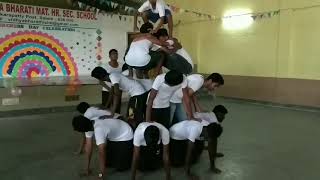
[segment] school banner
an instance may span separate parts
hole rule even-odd
[[[68,77],[87,76],[95,66],[97,66],[102,58],[101,52],[102,50],[101,36],[102,32],[99,27],[102,23],[93,12],[77,11],[62,9],[24,5],[8,3],[0,3],[0,72],[0,78],[10,77],[19,78],[29,78],[59,76]]]

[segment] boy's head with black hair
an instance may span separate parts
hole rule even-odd
[[[109,57],[110,61],[117,61],[118,59],[118,51],[115,49],[111,49],[109,52]]]
[[[163,28],[161,29],[159,29],[155,35],[157,38],[158,39],[161,41],[165,42],[166,41],[169,39],[169,35],[167,30]]]
[[[81,112],[79,113],[83,114],[88,110],[86,109],[90,108],[90,105],[86,102],[80,102],[82,103],[78,104],[76,108],[78,112]]]
[[[172,71],[167,72],[165,76],[165,83],[169,85],[170,86],[174,86],[178,85],[182,83],[184,78],[182,73],[179,72],[174,70],[170,70]]]
[[[92,121],[91,121],[87,118],[82,115],[78,115],[80,116],[75,116],[72,121],[72,125],[74,130],[80,132],[84,132],[93,131],[93,125]]]
[[[109,77],[109,73],[103,68],[101,67],[97,67],[93,69],[91,73],[91,76],[101,81],[110,81]]]
[[[150,31],[152,31],[154,27],[152,23],[148,22],[146,23],[144,23],[140,28],[140,33],[150,33]]]
[[[209,91],[213,91],[219,87],[223,85],[224,85],[224,80],[221,74],[217,73],[213,73],[207,77],[205,81],[204,85]]]
[[[152,151],[150,152],[156,153],[156,152],[158,149],[158,144],[160,137],[160,131],[158,127],[152,125],[150,126],[149,126],[145,129],[144,136],[146,143],[147,147]]]
[[[216,116],[218,121],[221,123],[225,119],[225,115],[229,112],[228,111],[223,105],[217,105],[217,107],[216,105],[212,111]]]

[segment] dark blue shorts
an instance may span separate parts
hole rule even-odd
[[[146,13],[147,13],[147,17],[151,22],[156,23],[160,18],[159,14],[157,13],[153,13],[152,10],[147,10]],[[164,24],[167,24],[168,22],[168,16],[171,16],[172,15],[170,10],[166,9],[165,8],[165,13]]]

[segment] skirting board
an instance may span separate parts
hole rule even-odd
[[[294,105],[320,108],[320,81],[316,80],[293,79],[281,78],[259,77],[244,76],[240,76],[224,75],[225,85],[218,89],[216,93],[219,96],[259,101],[268,102],[287,105]]]

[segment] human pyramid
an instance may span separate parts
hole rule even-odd
[[[74,117],[72,123],[74,130],[83,133],[78,153],[85,152],[86,162],[85,170],[82,175],[87,176],[91,175],[90,165],[93,148],[93,138],[98,146],[99,164],[99,170],[98,177],[102,179],[106,176],[106,168],[113,168],[118,171],[125,171],[131,169],[131,179],[135,180],[137,170],[143,171],[154,171],[164,167],[166,180],[171,179],[170,166],[179,167],[184,167],[187,177],[191,179],[198,178],[191,170],[192,165],[197,163],[207,140],[208,144],[207,150],[209,154],[210,170],[215,173],[222,173],[215,165],[216,158],[223,157],[223,153],[217,153],[218,138],[222,132],[221,124],[228,112],[224,106],[220,105],[215,106],[211,112],[205,112],[201,107],[197,97],[197,92],[201,89],[212,91],[224,84],[224,78],[218,73],[213,73],[206,78],[199,74],[192,74],[193,68],[192,59],[176,38],[172,38],[173,23],[171,11],[163,0],[147,0],[139,9],[135,21],[135,28],[137,16],[142,16],[144,23],[140,29],[140,34],[136,35],[125,56],[125,65],[118,63],[118,52],[114,48],[108,52],[110,60],[105,67],[96,67],[92,72],[91,76],[97,79],[102,87],[102,107],[94,107],[85,102],[80,103],[77,108],[81,115]],[[122,92],[126,92],[130,97],[125,117],[120,113]],[[149,21],[160,22],[155,29]],[[168,24],[169,34],[166,29],[161,28],[164,24]],[[168,69],[167,73],[162,73],[164,68]]]

